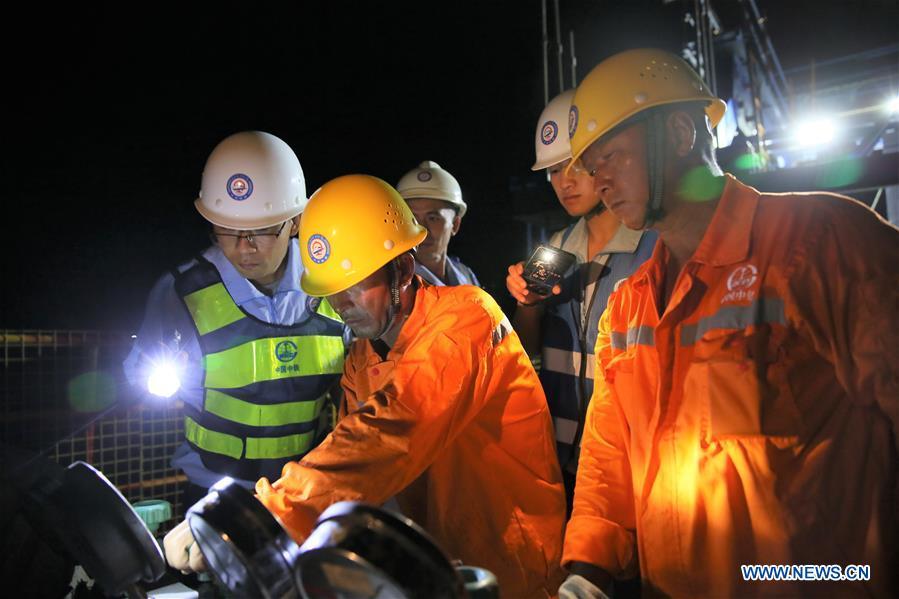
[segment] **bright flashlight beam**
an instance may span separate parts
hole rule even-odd
[[[147,388],[150,393],[159,397],[168,398],[175,394],[180,387],[180,379],[177,371],[173,365],[169,364],[160,364],[155,367],[148,378],[147,384]]]
[[[829,119],[817,119],[801,123],[798,127],[796,133],[796,137],[799,143],[804,146],[817,146],[829,144],[834,138],[836,129],[834,122]]]
[[[899,113],[899,96],[897,96],[888,101],[887,106],[889,113],[892,114]]]

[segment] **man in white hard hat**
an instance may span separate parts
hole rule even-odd
[[[229,476],[251,488],[262,475],[277,478],[285,462],[304,456],[327,432],[326,395],[341,375],[348,330],[326,302],[310,297],[300,289],[302,266],[296,238],[301,214],[307,202],[304,174],[296,155],[284,141],[265,132],[251,131],[231,135],[217,145],[206,162],[196,209],[211,225],[212,247],[161,278],[150,292],[145,320],[124,366],[129,381],[141,393],[183,400],[185,443],[174,453],[173,466],[184,471],[189,481],[184,504],[191,505],[222,477]]]
[[[566,171],[571,159],[568,131],[569,110],[575,90],[569,90],[552,99],[544,109],[538,121],[535,139],[536,160],[531,170],[546,169],[553,189],[566,212],[578,220],[551,237],[549,244],[575,254],[577,262],[551,296],[542,296],[527,290],[521,262],[510,266],[506,282],[508,289],[518,303],[512,324],[529,354],[542,356],[540,377],[553,416],[558,453],[565,482],[569,512],[573,496],[579,445],[587,406],[593,391],[593,354],[599,318],[616,283],[629,276],[650,256],[656,237],[654,232],[633,231],[623,226],[613,214],[606,210],[594,185],[592,177],[576,164]]]
[[[460,185],[451,174],[432,161],[424,161],[416,168],[405,174],[400,180],[396,188],[409,206],[418,222],[427,229],[428,234],[424,242],[418,247],[416,257],[416,274],[434,285],[481,285],[473,271],[456,257],[448,255],[448,246],[452,237],[458,233],[463,218],[467,210],[467,205],[463,199]]]

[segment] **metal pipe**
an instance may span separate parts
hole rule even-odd
[[[548,77],[548,42],[547,19],[547,11],[546,0],[541,0],[542,22],[542,42],[543,64],[543,76],[544,98],[544,106],[548,104],[549,100]]]
[[[703,38],[702,33],[702,18],[700,14],[700,0],[694,0],[693,5],[693,11],[694,27],[696,34],[696,39],[697,69],[698,73],[702,79],[707,81],[705,70],[705,55]]]
[[[781,88],[788,89],[782,75],[776,53],[770,56],[771,61],[780,72],[783,85],[779,84],[774,75],[773,70],[769,65],[769,53],[774,51],[768,39],[767,47],[771,50],[767,50],[756,30],[758,27],[763,34],[767,35],[758,23],[758,13],[752,0],[738,0],[741,6],[744,20],[755,47],[765,75],[773,92],[775,101],[774,107],[780,118],[787,118],[788,112]],[[746,7],[747,2],[753,8],[755,8],[756,20],[753,19]]]
[[[132,483],[128,483],[116,486],[120,491],[125,492],[133,490],[153,488],[166,485],[175,485],[188,481],[187,476],[182,474],[181,474],[139,481]]]
[[[747,0],[752,10],[755,17],[755,22],[764,34],[767,48],[778,75],[784,88],[788,89],[789,87],[787,82],[776,52],[773,46],[770,38],[763,24],[763,20],[756,4],[754,0]]]
[[[824,67],[851,61],[866,62],[870,60],[897,53],[899,53],[899,44],[892,44],[852,54],[848,54],[833,58],[821,61],[815,61],[818,67]],[[794,74],[806,70],[805,66],[799,65],[783,71],[786,73]]]
[[[876,210],[877,207],[879,202],[880,198],[884,191],[884,187],[880,187],[877,192],[873,201],[871,208],[872,210]]]
[[[557,64],[559,87],[558,93],[561,94],[564,90],[563,52],[563,45],[561,37],[561,30],[559,4],[559,0],[554,0],[555,28],[555,37],[557,52]]]
[[[714,36],[712,18],[711,0],[703,0],[704,8],[704,21],[707,45],[709,72],[709,83],[712,94],[717,95],[717,79],[715,63]]]

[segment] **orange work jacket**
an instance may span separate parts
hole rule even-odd
[[[414,306],[386,360],[382,360],[367,340],[357,340],[351,347],[342,378],[345,399],[338,425],[323,442],[300,461],[285,465],[281,478],[271,486],[264,478],[256,486],[260,498],[299,542],[307,536],[317,515],[332,503],[347,499],[380,504],[395,495],[403,513],[425,528],[450,557],[491,570],[497,577],[504,597],[544,597],[555,592],[562,574],[560,563],[565,514],[565,499],[547,404],[536,375],[518,339],[498,305],[487,293],[473,286],[446,287],[419,286]]]
[[[729,177],[708,230],[676,282],[668,305],[658,310],[669,253],[659,241],[652,257],[610,297],[597,342],[596,388],[588,413],[572,513],[566,534],[563,562],[579,561],[595,564],[618,576],[634,575],[638,566],[647,594],[700,597],[813,594],[895,596],[896,556],[896,434],[899,429],[899,232],[859,202],[833,194],[762,194]],[[870,582],[745,582],[740,565],[870,565]]]

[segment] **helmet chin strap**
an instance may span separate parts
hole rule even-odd
[[[647,169],[649,181],[649,202],[641,229],[646,229],[663,218],[664,214],[662,203],[664,171],[665,127],[664,114],[660,111],[654,110],[646,122]]]
[[[387,317],[385,325],[373,339],[378,340],[389,331],[394,324],[399,314],[400,303],[399,274],[395,259],[390,262],[389,278],[390,284],[390,304],[387,310]]]

